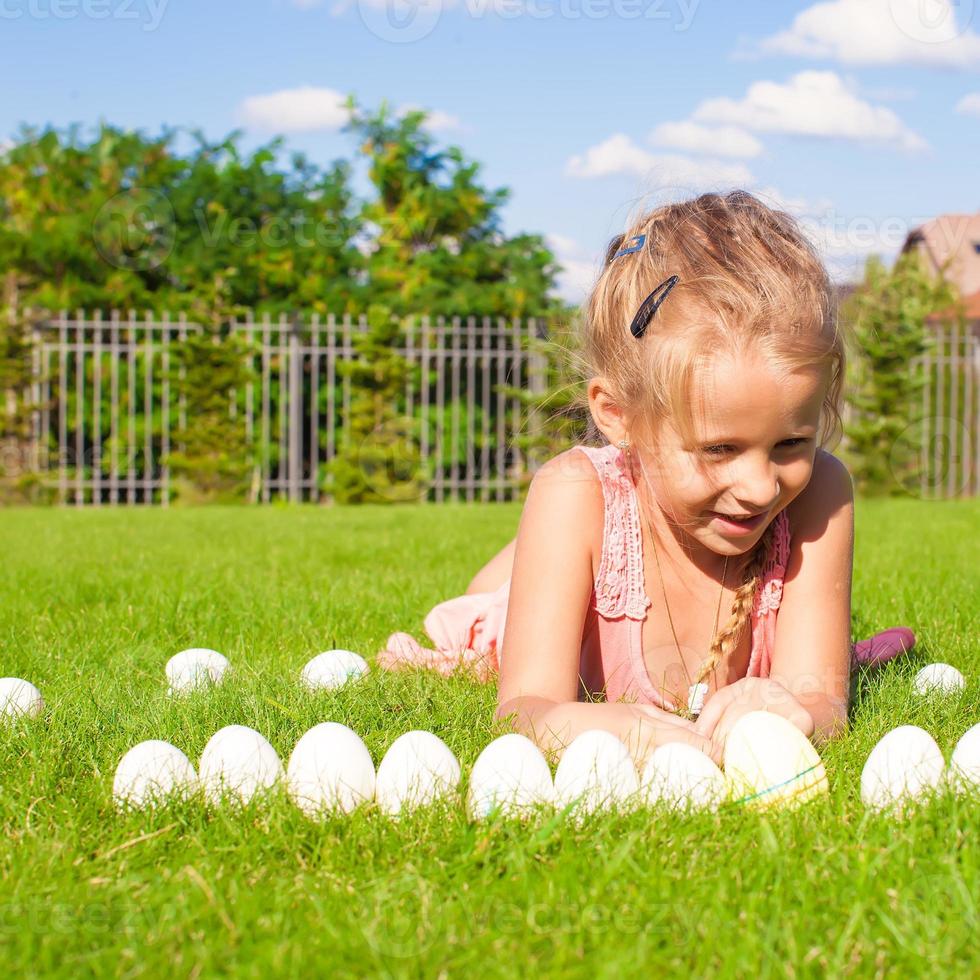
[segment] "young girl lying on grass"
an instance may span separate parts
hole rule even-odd
[[[448,674],[462,665],[484,680],[499,674],[498,717],[508,717],[543,749],[558,750],[585,729],[605,728],[623,739],[639,765],[663,742],[686,741],[720,763],[726,735],[741,714],[762,708],[785,716],[817,744],[840,733],[846,724],[851,672],[859,665],[883,662],[915,645],[912,630],[898,626],[851,645],[850,612],[853,553],[853,489],[847,469],[829,450],[840,441],[845,352],[826,270],[793,219],[742,190],[656,207],[609,244],[606,261],[584,309],[584,393],[594,428],[585,442],[547,461],[533,476],[515,538],[476,575],[465,594],[438,604],[424,619],[434,650],[402,632],[393,633],[377,662],[390,670],[419,665]]]

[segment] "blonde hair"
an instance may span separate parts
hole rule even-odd
[[[833,448],[842,437],[842,389],[846,366],[846,342],[839,330],[831,285],[824,264],[791,215],[770,207],[743,189],[723,195],[712,193],[649,210],[609,243],[603,268],[584,307],[581,358],[585,377],[604,376],[613,400],[637,420],[650,420],[652,432],[668,419],[688,445],[694,441],[693,396],[703,373],[720,356],[758,355],[776,372],[818,367],[829,373],[829,382],[821,409],[817,445]],[[695,682],[700,682],[734,653],[748,622],[774,532],[772,521],[747,559],[728,621],[717,633]],[[680,277],[638,340],[630,331],[630,322],[646,296],[672,274]],[[640,248],[614,259],[615,252],[641,234],[647,236]],[[577,401],[588,418],[588,394],[580,392]],[[602,437],[592,421],[586,441]]]

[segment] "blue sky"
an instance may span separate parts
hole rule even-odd
[[[871,251],[891,261],[911,228],[937,214],[978,211],[977,160],[980,143],[980,17],[975,0],[830,0],[822,3],[726,2],[718,0],[240,0],[0,0],[0,83],[8,96],[0,104],[0,140],[11,138],[20,124],[91,125],[101,120],[158,134],[162,125],[198,127],[215,140],[240,127],[250,148],[279,132],[321,164],[353,151],[338,102],[350,92],[364,105],[421,106],[432,111],[432,132],[480,162],[485,185],[512,189],[504,214],[505,231],[545,234],[562,263],[561,294],[579,301],[593,277],[605,243],[642,206],[699,192],[744,187],[797,215],[817,243],[837,281],[854,279]]]

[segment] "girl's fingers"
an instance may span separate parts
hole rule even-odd
[[[708,737],[712,736],[718,722],[731,702],[732,698],[731,685],[715,693],[713,697],[708,699],[698,718],[694,723],[694,729],[698,734]]]

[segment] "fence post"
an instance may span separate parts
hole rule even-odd
[[[289,500],[294,503],[301,501],[301,490],[302,464],[301,453],[303,410],[300,334],[302,322],[298,314],[292,318],[290,329],[289,349],[288,462]]]

